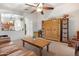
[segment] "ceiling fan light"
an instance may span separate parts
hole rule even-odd
[[[43,4],[42,6],[41,2],[37,8],[37,12],[41,12],[43,9]]]
[[[37,12],[41,12],[43,9],[41,8],[37,8]]]

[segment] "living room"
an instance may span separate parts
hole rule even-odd
[[[79,3],[23,3],[25,4],[21,3],[0,3],[0,49],[1,47],[0,53],[1,51],[0,55],[3,56],[72,56],[79,55],[78,51],[78,47],[79,43],[78,45],[79,31],[78,33],[79,29],[78,25],[79,23],[79,19],[78,21],[79,16],[79,12],[78,12],[79,10],[78,5],[79,7]],[[65,27],[66,32],[62,32],[64,31],[62,24],[63,25],[62,21],[60,20],[67,20],[64,22],[68,22],[64,25],[66,25],[66,29]],[[66,35],[66,37],[63,36],[64,35],[63,33],[67,34]],[[64,39],[62,38],[64,37]],[[20,48],[17,48],[18,47]]]

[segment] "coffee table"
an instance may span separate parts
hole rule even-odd
[[[43,47],[47,46],[47,50],[48,52],[49,48],[50,41],[42,38],[36,38],[34,39],[22,39],[23,43],[23,47],[25,44],[26,43],[27,43],[37,47],[40,49],[40,54],[42,57],[42,51]]]

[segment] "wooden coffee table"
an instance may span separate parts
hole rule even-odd
[[[23,43],[23,47],[25,44],[26,43],[27,43],[37,47],[40,49],[40,55],[42,55],[42,51],[43,47],[47,46],[47,52],[49,48],[50,41],[42,38],[37,38],[35,39],[22,39]]]

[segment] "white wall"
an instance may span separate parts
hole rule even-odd
[[[25,17],[26,29],[26,36],[30,36],[33,37],[33,30],[32,21],[29,19]]]
[[[37,27],[33,29],[36,30],[40,30],[42,27],[42,22],[41,24],[42,20],[47,20],[49,18],[60,17],[65,14],[69,14],[70,15],[69,22],[69,34],[70,38],[74,36],[75,34],[76,36],[76,31],[79,30],[79,25],[78,27],[79,21],[79,7],[78,9],[79,4],[72,4],[74,3],[68,4],[69,3],[65,4],[61,4],[60,6],[54,8],[54,10],[46,12],[44,15],[42,15],[38,13],[36,20]]]
[[[76,36],[76,32],[79,31],[79,10],[77,10],[73,12],[69,15],[71,15],[69,23],[69,30],[70,34],[69,32],[70,36],[71,37]]]

